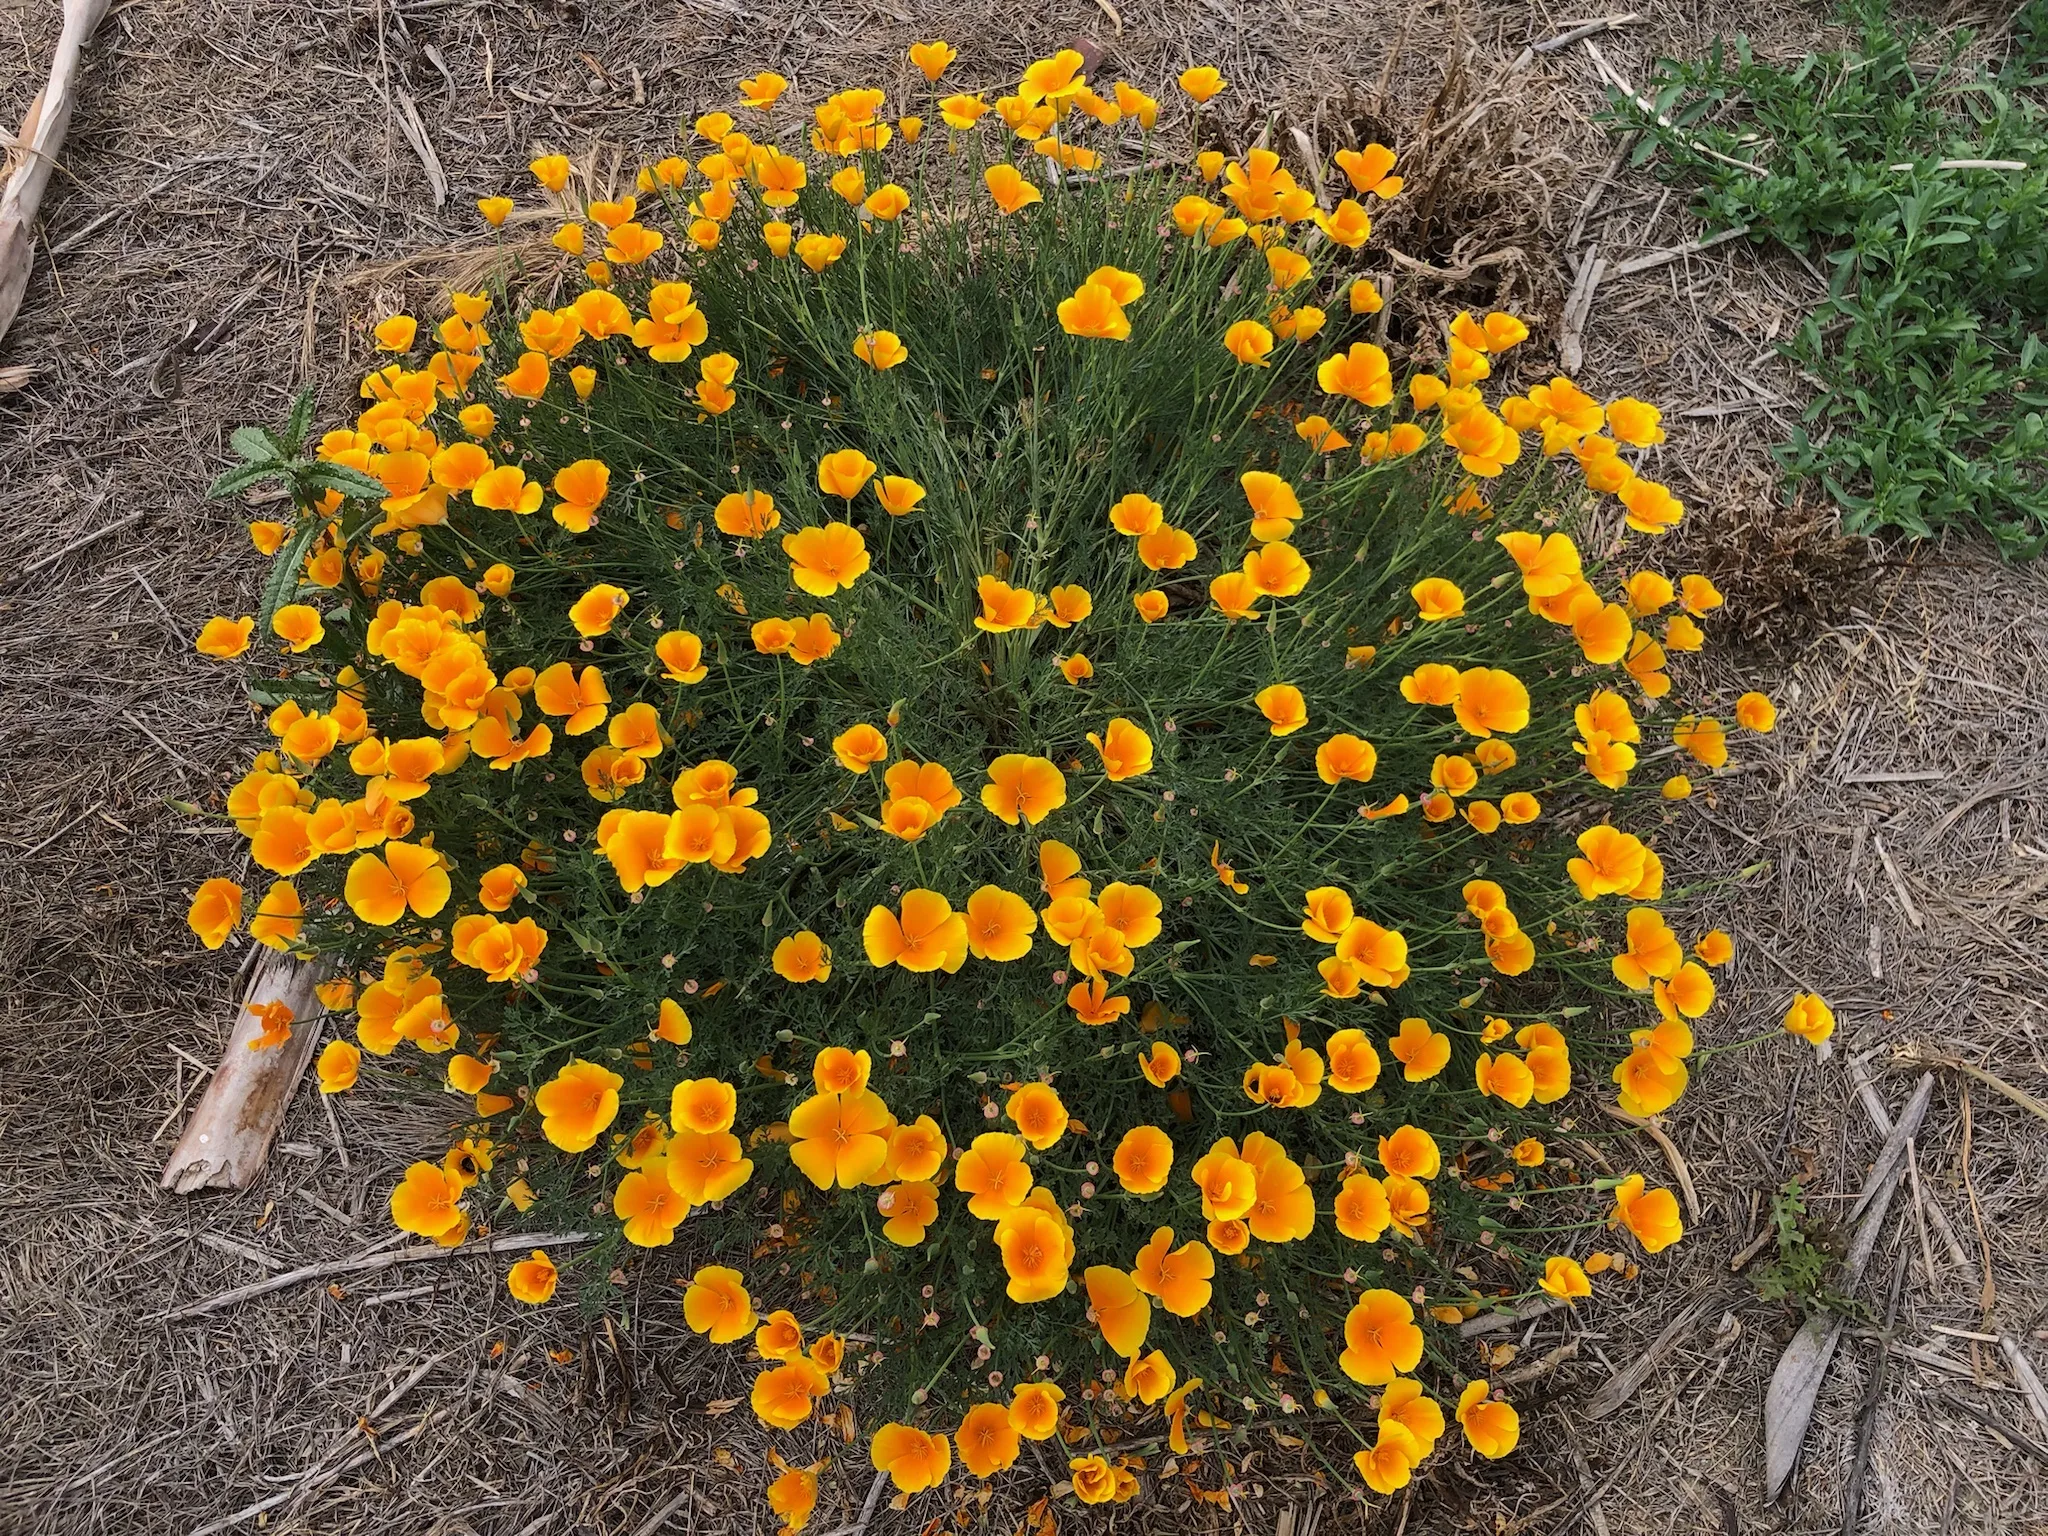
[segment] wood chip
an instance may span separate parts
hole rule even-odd
[[[1606,1417],[1633,1399],[1662,1358],[1710,1311],[1722,1304],[1728,1292],[1714,1287],[1695,1297],[1670,1320],[1653,1341],[1597,1391],[1581,1411],[1584,1418],[1595,1420]]]
[[[1774,1502],[1789,1481],[1820,1390],[1844,1326],[1838,1318],[1816,1314],[1801,1327],[1779,1361],[1766,1392],[1764,1422],[1766,1461],[1765,1502]],[[1926,1072],[1894,1125],[1858,1203],[1864,1211],[1843,1264],[1842,1290],[1852,1294],[1874,1249],[1905,1164],[1904,1143],[1917,1133],[1932,1094],[1934,1075]]]
[[[21,156],[0,192],[0,338],[4,338],[20,308],[32,269],[37,216],[48,183],[56,166],[78,95],[82,50],[108,9],[109,0],[64,0],[62,27],[52,54],[48,79],[28,110],[17,144]]]
[[[323,1008],[314,990],[319,973],[313,965],[267,949],[235,1011],[222,1060],[170,1157],[160,1181],[163,1188],[185,1195],[206,1188],[247,1188],[261,1169],[296,1088],[320,1039]],[[279,1046],[251,1049],[263,1028],[252,1007],[281,1002],[292,1011],[292,1036]]]
[[[1704,1217],[1687,1163],[1667,1134],[1651,1120],[1636,1116],[1615,1106],[1600,1102],[1598,1107],[1611,1117],[1640,1129],[1657,1144],[1665,1157],[1683,1194],[1688,1212],[1694,1225],[1698,1225]]]

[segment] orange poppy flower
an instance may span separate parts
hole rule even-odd
[[[791,561],[791,576],[799,588],[815,597],[826,597],[843,588],[850,588],[856,580],[870,568],[871,561],[861,534],[848,523],[830,522],[823,525],[804,528],[783,538],[782,548]]]
[[[616,1118],[623,1078],[603,1066],[588,1061],[572,1060],[534,1094],[534,1104],[543,1117],[542,1131],[547,1140],[562,1151],[575,1152],[587,1151]]]
[[[944,1480],[951,1463],[951,1448],[945,1434],[930,1434],[892,1421],[881,1426],[871,1439],[871,1460],[876,1470],[887,1472],[894,1486],[902,1493],[917,1493],[936,1486]]]
[[[754,1329],[757,1320],[753,1306],[740,1274],[729,1267],[711,1265],[698,1268],[683,1297],[685,1318],[692,1330],[705,1335],[714,1344],[732,1343]]]
[[[1157,1299],[1166,1310],[1180,1317],[1192,1317],[1210,1302],[1215,1267],[1212,1252],[1200,1241],[1191,1241],[1174,1249],[1174,1231],[1169,1227],[1159,1227],[1138,1254],[1132,1278],[1138,1289]]]
[[[1153,765],[1153,743],[1148,734],[1132,720],[1117,716],[1111,720],[1103,734],[1088,733],[1087,739],[1101,757],[1107,778],[1113,782],[1121,782],[1148,773]]]
[[[1519,1417],[1512,1406],[1503,1401],[1489,1400],[1490,1384],[1484,1380],[1475,1380],[1468,1383],[1461,1393],[1455,1415],[1474,1451],[1489,1459],[1500,1459],[1513,1451],[1519,1441]]]
[[[1025,1203],[998,1217],[994,1237],[1007,1274],[1006,1293],[1013,1302],[1028,1303],[1046,1300],[1059,1294],[1067,1284],[1073,1252],[1072,1241],[1062,1221],[1035,1204]]]
[[[986,1479],[1014,1464],[1020,1452],[1020,1435],[1011,1421],[1010,1411],[1002,1404],[981,1402],[968,1410],[954,1436],[963,1466],[977,1478]]]
[[[438,1240],[452,1232],[466,1228],[468,1218],[459,1207],[464,1188],[457,1179],[435,1164],[418,1161],[410,1166],[404,1178],[390,1196],[390,1209],[393,1221],[403,1231]]]
[[[980,799],[986,808],[1012,827],[1018,825],[1020,819],[1034,826],[1067,801],[1065,777],[1049,759],[1018,754],[1005,754],[995,759],[988,769],[989,783],[982,789]]]
[[[799,1356],[768,1368],[757,1375],[750,1391],[750,1405],[763,1423],[773,1428],[794,1429],[810,1418],[816,1399],[829,1391],[829,1383],[823,1373],[809,1361]],[[784,1500],[794,1507],[801,1502],[799,1490],[785,1490]],[[783,1484],[782,1478],[770,1488],[770,1504],[775,1504],[775,1488]],[[815,1503],[814,1476],[809,1498]]]
[[[1091,1308],[1104,1339],[1115,1352],[1127,1358],[1136,1356],[1144,1344],[1151,1318],[1151,1303],[1129,1274],[1115,1266],[1091,1266],[1083,1276]]]
[[[1402,1019],[1398,1034],[1387,1042],[1390,1054],[1403,1064],[1403,1077],[1410,1082],[1425,1081],[1440,1072],[1450,1059],[1451,1047],[1448,1035],[1433,1030],[1427,1022],[1419,1018]]]
[[[1421,1329],[1414,1322],[1414,1309],[1406,1297],[1382,1287],[1364,1291],[1344,1319],[1345,1348],[1338,1363],[1348,1377],[1366,1386],[1384,1386],[1403,1373],[1413,1370],[1420,1360],[1424,1342]]]
[[[790,1115],[791,1160],[818,1188],[852,1188],[875,1179],[887,1160],[889,1135],[896,1123],[881,1098],[865,1088],[848,1093],[818,1093]]]
[[[1334,1213],[1339,1232],[1351,1240],[1370,1243],[1378,1241],[1390,1222],[1390,1207],[1386,1190],[1381,1181],[1368,1173],[1357,1172],[1346,1178],[1336,1198]]]
[[[1004,1132],[985,1132],[979,1135],[955,1164],[954,1188],[969,1195],[969,1213],[986,1220],[994,1220],[1021,1204],[1033,1185],[1033,1175],[1025,1159],[1025,1145],[1020,1137]]]
[[[901,901],[900,916],[879,905],[872,908],[863,927],[863,940],[870,963],[878,968],[896,963],[913,972],[930,972],[942,968],[956,973],[970,950],[965,917],[953,912],[945,896],[925,889],[906,890]]]
[[[417,917],[432,918],[444,908],[452,889],[445,862],[436,850],[399,841],[388,841],[381,855],[365,852],[352,863],[344,883],[344,895],[352,911],[363,921],[380,927],[395,924],[409,908]]]
[[[1164,1188],[1171,1170],[1174,1154],[1173,1144],[1165,1132],[1152,1125],[1138,1125],[1126,1132],[1115,1150],[1112,1165],[1123,1187],[1135,1195],[1153,1194]]]

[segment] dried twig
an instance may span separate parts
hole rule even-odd
[[[36,216],[66,134],[76,100],[82,50],[108,9],[109,0],[65,0],[63,25],[54,50],[48,80],[29,109],[17,144],[23,156],[0,192],[0,338],[4,338],[20,308],[32,267]]]
[[[1697,1323],[1702,1316],[1723,1302],[1727,1293],[1716,1287],[1696,1296],[1672,1318],[1649,1345],[1639,1351],[1629,1363],[1598,1390],[1581,1411],[1587,1419],[1602,1419],[1633,1399],[1659,1362]]]
[[[1495,1332],[1508,1330],[1567,1305],[1564,1301],[1546,1294],[1529,1299],[1511,1311],[1482,1313],[1461,1323],[1459,1329],[1461,1337],[1475,1337]]]
[[[2048,1467],[2048,1448],[2017,1432],[2012,1426],[2010,1419],[2002,1420],[1987,1411],[1952,1393],[1943,1392],[1938,1395],[1943,1403],[1979,1423],[2020,1451],[2043,1465]]]
[[[1959,1073],[1979,1081],[2034,1115],[2048,1122],[2048,1105],[1985,1069],[1925,1044],[1914,1042],[1900,1046],[1894,1053],[1893,1065],[1905,1067],[1935,1067]]]
[[[269,1510],[288,1502],[303,1493],[332,1482],[347,1472],[379,1458],[386,1452],[411,1441],[449,1416],[449,1409],[434,1409],[412,1427],[380,1439],[350,1458],[329,1468],[310,1470],[288,1488],[193,1531],[190,1536],[212,1536],[259,1517]]]
[[[1765,1398],[1766,1501],[1774,1501],[1788,1484],[1819,1392],[1844,1327],[1840,1319],[1818,1314],[1808,1320],[1794,1336],[1773,1373]],[[1858,1201],[1865,1211],[1854,1233],[1842,1267],[1844,1292],[1853,1292],[1873,1251],[1905,1165],[1903,1153],[1893,1151],[1917,1133],[1932,1095],[1934,1080],[1932,1072],[1924,1074],[1896,1122]]]
[[[1705,251],[1747,235],[1752,227],[1745,224],[1712,235],[1687,241],[1677,246],[1623,262],[1614,269],[1616,276],[1627,276],[1650,270]]]
[[[1581,41],[1601,74],[1639,109],[1649,115],[1659,126],[1676,131],[1676,126],[1668,116],[1658,111],[1654,104],[1636,93],[1633,87],[1608,62],[1595,43],[1588,37]],[[1765,168],[1726,155],[1694,140],[1688,140],[1688,146],[1697,153],[1761,177],[1769,175]]]
[[[1862,1499],[1862,1486],[1872,1445],[1877,1415],[1882,1399],[1903,1284],[1910,1260],[1910,1250],[1902,1249],[1893,1269],[1884,1327],[1878,1335],[1868,1388],[1856,1425],[1855,1451],[1848,1477],[1843,1488],[1843,1536],[1856,1536]]]
[[[25,565],[11,578],[0,581],[0,586],[15,580],[24,579],[52,566],[68,556],[101,540],[140,523],[146,514],[138,511],[73,540],[59,548]]]
[[[1567,375],[1576,373],[1583,364],[1583,332],[1589,318],[1596,291],[1606,272],[1607,262],[1595,246],[1588,248],[1583,258],[1573,287],[1564,307],[1560,322],[1558,348],[1560,366]]]
[[[152,1321],[181,1321],[213,1313],[247,1300],[311,1280],[375,1273],[399,1266],[480,1253],[492,1254],[522,1249],[570,1246],[593,1240],[594,1235],[585,1231],[547,1234],[512,1234],[448,1249],[433,1243],[411,1245],[400,1249],[371,1250],[349,1258],[310,1264],[161,1314]]]
[[[316,994],[317,967],[285,955],[266,952],[234,1014],[221,1062],[167,1162],[161,1181],[162,1187],[185,1195],[204,1188],[246,1188],[263,1166],[272,1141],[319,1040],[324,1009]],[[291,1010],[292,1036],[277,1046],[253,1047],[264,1028],[254,1008],[277,1002]]]
[[[1665,1157],[1683,1194],[1691,1220],[1696,1226],[1702,1219],[1702,1210],[1687,1163],[1667,1134],[1651,1120],[1634,1115],[1615,1106],[1600,1102],[1597,1106],[1606,1114],[1644,1132],[1657,1144]]]

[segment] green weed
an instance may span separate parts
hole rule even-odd
[[[1645,91],[1659,117],[1612,91],[1610,121],[1644,131],[1635,161],[1659,160],[1659,175],[1696,189],[1695,207],[1711,232],[1747,225],[1754,240],[1777,240],[1822,267],[1830,292],[1781,349],[1816,387],[1800,426],[1775,451],[1793,484],[1818,484],[1840,505],[1848,532],[1896,529],[1918,536],[1974,524],[1989,531],[2007,556],[2035,555],[2048,540],[2048,491],[2041,472],[2048,367],[2039,332],[2048,302],[2048,128],[2042,89],[2048,82],[2048,0],[2033,0],[2019,13],[1997,67],[1964,65],[1976,41],[1967,29],[1938,37],[1921,24],[1893,19],[1882,0],[1854,0],[1846,15],[1861,37],[1855,49],[1811,54],[1790,68],[1760,61],[1740,35],[1699,62],[1663,61]],[[1952,161],[2014,162],[2022,169],[1953,167]]]

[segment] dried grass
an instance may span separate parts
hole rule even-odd
[[[743,1407],[743,1367],[684,1331],[672,1288],[687,1254],[636,1264],[617,1294],[631,1331],[584,1320],[569,1297],[535,1313],[514,1307],[488,1263],[458,1258],[332,1289],[305,1284],[189,1324],[151,1321],[170,1307],[387,1239],[380,1201],[396,1169],[446,1128],[366,1103],[299,1104],[266,1176],[248,1193],[179,1201],[154,1187],[179,1114],[218,1048],[237,957],[201,951],[181,922],[186,892],[228,849],[165,803],[218,796],[254,740],[231,677],[192,656],[188,638],[207,613],[247,609],[253,575],[239,510],[198,501],[233,423],[276,416],[301,378],[336,388],[364,359],[364,318],[403,298],[423,303],[475,269],[470,198],[511,185],[531,143],[638,164],[744,63],[810,80],[903,79],[902,45],[941,30],[992,73],[1064,39],[1092,37],[1141,82],[1212,61],[1276,117],[1228,120],[1238,140],[1380,136],[1408,150],[1412,191],[1380,227],[1383,245],[1459,279],[1399,272],[1388,339],[1426,347],[1457,307],[1507,302],[1541,322],[1515,382],[1545,377],[1572,271],[1561,246],[1611,151],[1589,117],[1600,96],[1580,49],[1512,60],[1580,18],[1510,6],[1163,3],[1148,12],[1060,0],[1042,15],[975,1],[854,16],[826,7],[500,5],[451,0],[335,6],[134,0],[103,27],[49,214],[46,264],[2,361],[36,373],[0,403],[0,575],[137,509],[145,521],[0,591],[0,975],[0,1442],[0,1530],[75,1533],[203,1529],[278,1494],[266,1531],[498,1533],[761,1530],[762,1434]],[[1531,1321],[1507,1377],[1567,1344],[1577,1352],[1514,1388],[1531,1433],[1510,1463],[1447,1458],[1414,1497],[1370,1510],[1270,1440],[1233,1465],[1241,1495],[1229,1511],[1190,1501],[1179,1480],[1108,1523],[1145,1529],[1718,1531],[1836,1528],[1870,1343],[1852,1337],[1833,1372],[1788,1506],[1759,1512],[1761,1384],[1796,1319],[1729,1276],[1780,1182],[1805,1168],[1816,1209],[1851,1197],[1880,1138],[1855,1096],[1854,1061],[1895,1109],[1888,1046],[1919,1040],[2042,1093],[2048,1073],[2039,1009],[2048,880],[2042,689],[2048,682],[2048,580],[1953,546],[1899,552],[1835,544],[1823,508],[1780,507],[1763,446],[1802,388],[1765,353],[1817,292],[1800,265],[1735,244],[1599,287],[1582,378],[1674,407],[1668,468],[1697,510],[1684,542],[1723,572],[1740,622],[1790,674],[1783,727],[1681,825],[1685,868],[1762,867],[1734,888],[1698,894],[1745,941],[1708,1040],[1736,1038],[1774,1019],[1796,978],[1837,1000],[1841,1048],[1818,1064],[1785,1047],[1713,1063],[1669,1126],[1707,1207],[1687,1244],[1656,1264],[1659,1287]],[[2040,1126],[1979,1084],[1971,1089],[1970,1191],[1963,1188],[1962,1081],[1944,1079],[1873,1275],[1911,1252],[1900,1335],[1863,1497],[1867,1531],[2027,1530],[2048,1522],[2042,1473],[1940,1399],[1954,1392],[2040,1439],[2001,1353],[1933,1328],[2006,1333],[2042,1361],[2048,1268]],[[1805,7],[1666,6],[1601,48],[1623,72],[1743,26],[1770,47],[1803,47],[1817,30]],[[1698,233],[1656,185],[1624,169],[1582,229],[1622,259]],[[1573,1406],[1646,1347],[1689,1297],[1709,1303],[1618,1413],[1580,1424]],[[0,0],[0,55],[40,59],[56,27],[52,8]],[[441,211],[388,103],[408,91],[454,187]],[[859,1453],[838,1456],[816,1530],[854,1523],[870,1485]],[[0,122],[18,119],[35,67],[0,73]],[[989,1529],[1016,1529],[1021,1501],[1006,1491],[984,1511]],[[1998,1293],[1987,1323],[1975,1268],[1987,1249]],[[880,1509],[870,1531],[912,1531],[922,1518]],[[1734,673],[1715,667],[1702,693],[1726,706]]]

